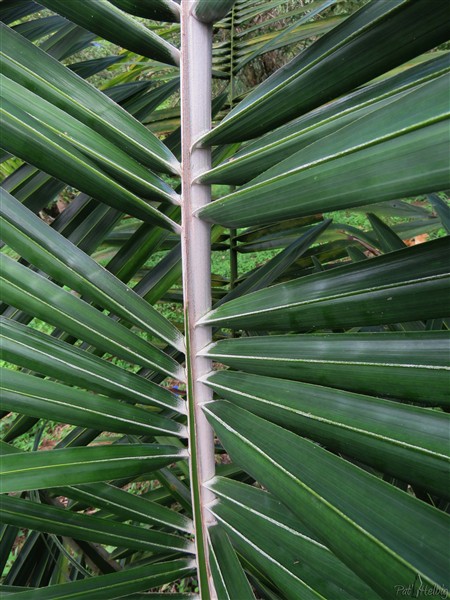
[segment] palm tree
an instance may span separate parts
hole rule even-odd
[[[43,0],[2,2],[2,160],[9,175],[2,184],[2,413],[3,417],[0,562],[4,575],[0,593],[21,598],[193,598],[293,600],[398,598],[400,594],[446,596],[448,587],[448,448],[449,330],[448,237],[434,236],[424,244],[407,246],[403,240],[440,227],[449,230],[448,54],[442,45],[449,37],[447,5],[440,0],[372,0],[350,15],[334,0],[316,2],[183,0]],[[268,56],[286,63],[252,89],[246,89],[245,69]],[[369,213],[371,231],[333,222],[322,215],[339,210]],[[99,37],[127,50],[87,60],[70,60]],[[237,256],[270,248],[280,250],[248,273],[239,273]],[[230,252],[231,281],[211,275],[210,255],[218,249]],[[49,452],[41,442],[47,420],[58,423],[63,434]],[[162,300],[176,306],[183,300],[184,326],[153,306]],[[68,192],[73,199],[49,224],[44,208]],[[107,68],[111,76],[100,91],[85,80]],[[400,199],[426,195],[432,211]],[[385,217],[400,214],[411,220],[391,227]],[[21,436],[32,433],[32,447],[24,450]],[[180,111],[176,100],[181,81]]]

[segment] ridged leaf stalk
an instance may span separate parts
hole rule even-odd
[[[181,15],[181,96],[182,148],[182,242],[183,280],[185,315],[188,418],[190,442],[190,474],[197,554],[200,595],[205,600],[216,597],[210,574],[208,555],[208,526],[213,523],[213,518],[204,508],[213,498],[213,494],[202,485],[214,475],[214,434],[201,409],[202,404],[212,399],[212,393],[199,379],[211,370],[211,361],[197,354],[211,342],[211,328],[197,325],[198,320],[211,309],[210,252],[210,227],[195,216],[195,211],[211,201],[210,186],[195,183],[196,176],[210,168],[211,150],[197,147],[195,141],[211,127],[211,81],[212,27],[197,20],[193,13],[195,2],[191,0],[183,0]]]

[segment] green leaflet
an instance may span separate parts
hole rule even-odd
[[[449,114],[447,98],[448,75],[441,75],[430,81],[364,109],[343,127],[325,125],[322,135],[314,144],[315,137],[300,150],[253,179],[237,191],[219,200],[200,211],[202,218],[234,227],[270,223],[282,219],[298,217],[326,210],[333,210],[391,199],[432,190],[446,189],[450,184],[446,163],[450,147],[447,134]],[[417,175],[416,170],[427,169],[427,175]],[[274,198],[283,198],[283,202],[274,203]],[[258,215],[250,216],[258,205]],[[232,210],[240,213],[233,217]],[[229,163],[232,174],[233,162]]]
[[[95,392],[130,402],[145,405],[154,405],[183,413],[185,412],[184,402],[168,390],[146,379],[119,367],[110,362],[36,330],[0,316],[1,355],[3,360],[32,370],[71,385],[79,386],[81,380],[86,388]]]
[[[179,77],[176,76],[167,82],[159,86],[148,91],[140,97],[132,98],[128,101],[123,103],[123,106],[140,121],[146,124],[147,122],[166,99],[170,97],[179,90]],[[175,201],[174,203],[179,203]]]
[[[267,180],[286,172],[310,164],[318,164],[386,141],[392,138],[401,136],[418,129],[449,119],[450,111],[446,98],[449,79],[447,72],[412,88],[389,97],[355,115],[355,119],[327,135],[322,147],[317,143],[308,145],[292,156],[252,180],[248,185]],[[432,96],[435,101],[431,107],[428,102]]]
[[[194,14],[201,22],[209,23],[220,20],[226,16],[237,0],[197,0],[194,4]]]
[[[22,499],[15,497],[4,495],[1,502],[0,513],[2,522],[12,525],[24,526],[33,530],[67,536],[88,541],[116,546],[125,546],[135,550],[160,551],[173,551],[192,552],[191,543],[187,539],[172,534],[115,522],[94,516],[76,513],[72,511]]]
[[[448,135],[448,120],[444,120],[359,150],[327,159],[318,164],[309,164],[242,189],[218,200],[198,211],[198,215],[206,221],[234,228],[270,224],[276,221],[310,215],[322,211],[327,212],[395,199],[449,188],[448,158],[449,148]],[[299,197],[301,189],[301,202]]]
[[[233,289],[227,293],[225,297],[215,305],[218,306],[235,298],[266,287],[272,283],[313,244],[328,226],[332,220],[327,220],[313,227],[300,236],[294,241],[283,251],[251,274],[247,277]]]
[[[448,331],[411,332],[305,334],[299,335],[246,337],[218,341],[205,349],[204,354],[216,361],[247,372],[293,380],[308,382],[334,388],[351,390],[355,392],[420,403],[431,406],[449,406],[450,369],[448,365],[448,351],[450,336]]]
[[[33,589],[15,594],[16,600],[53,600],[79,598],[102,600],[111,600],[138,592],[144,592],[150,588],[159,587],[176,580],[190,575],[195,569],[192,559],[179,559],[172,561],[164,562],[152,565],[146,565],[125,569],[116,573],[89,578],[74,582],[60,584],[38,589]],[[162,600],[161,596],[157,595],[156,600]]]
[[[137,407],[95,394],[91,394],[84,391],[30,375],[8,369],[2,368],[1,372],[2,408],[9,411],[18,412],[22,414],[82,426],[101,431],[108,431],[136,435],[173,435],[177,437],[186,437],[186,428],[172,420],[160,416],[142,408]]]
[[[110,2],[122,10],[131,14],[150,19],[157,19],[170,22],[177,22],[180,18],[180,8],[178,4],[172,0],[110,0]]]
[[[155,369],[183,380],[183,370],[176,361],[97,309],[44,277],[2,254],[0,258],[2,286],[0,291],[1,299],[17,308],[30,312],[34,315],[95,346],[104,352],[114,353],[125,360]]]
[[[69,22],[65,22],[67,23],[51,36],[43,40],[39,45],[40,49],[44,51],[57,60],[61,61],[88,47],[96,37],[94,34],[79,26]]]
[[[118,181],[122,185],[134,193],[150,200],[165,200],[177,204],[177,196],[167,184],[120,149],[84,124],[12,80],[2,75],[0,80],[1,84],[1,97],[21,110],[30,112],[31,116],[41,123],[47,126],[56,136],[55,140],[59,137],[66,141]]]
[[[141,496],[137,496],[124,490],[103,482],[98,482],[62,487],[52,488],[53,492],[85,503],[96,508],[104,509],[105,514],[118,516],[123,520],[145,523],[167,527],[191,534],[193,529],[192,521],[184,515]],[[0,441],[0,451],[2,456],[21,453],[20,449]]]
[[[65,140],[56,135],[48,126],[13,105],[9,101],[3,100],[2,104],[3,128],[3,146],[16,155],[56,177],[59,175],[68,185],[77,185],[87,194],[104,199],[111,206],[129,213],[138,218],[147,221],[176,232],[180,231],[180,227],[151,205],[112,179],[90,159],[85,156]]]
[[[445,542],[448,516],[306,440],[224,401],[207,403],[203,409],[231,458],[241,466],[292,510],[336,556],[383,597],[393,598],[396,585],[406,586],[414,581],[418,573],[426,586],[448,586],[448,562],[442,552]],[[370,560],[360,561],[361,556],[370,556]]]
[[[339,22],[339,18],[334,17],[313,21],[313,18],[328,8],[336,3],[336,0],[324,0],[323,2],[315,3],[314,2],[306,6],[301,6],[288,13],[291,18],[308,10],[307,14],[279,32],[275,31],[269,34],[264,33],[258,37],[255,35],[249,45],[247,40],[237,44],[237,53],[239,60],[235,68],[235,72],[241,69],[251,61],[266,53],[295,43],[301,40],[307,39],[316,35],[321,35],[327,32]],[[239,16],[235,15],[234,21],[237,25],[239,21]],[[255,29],[255,26],[248,29],[247,32]],[[280,20],[279,16],[275,20]],[[307,21],[312,21],[309,25]],[[266,27],[267,22],[263,23]]]
[[[206,382],[218,395],[259,416],[315,441],[336,452],[360,460],[374,468],[444,497],[448,496],[448,478],[450,474],[450,463],[448,455],[448,434],[450,427],[450,417],[444,413],[411,406],[331,388],[238,372],[219,371],[206,378]]]
[[[11,193],[22,203],[33,212],[37,213],[48,203],[49,199],[53,199],[64,187],[63,183],[34,168],[30,165],[24,164],[11,175],[2,182],[2,189],[7,192]]]
[[[181,350],[184,346],[182,335],[169,321],[128,287],[116,278],[59,233],[50,228],[39,218],[33,214],[6,192],[2,191],[0,214],[3,240],[22,256],[49,275],[111,311],[129,322],[169,343]]]
[[[90,59],[85,61],[81,61],[74,63],[72,63],[69,67],[71,70],[84,79],[86,79],[95,74],[122,60],[123,60],[123,56],[117,56],[114,55],[103,58],[97,59]]]
[[[82,5],[76,4],[62,0],[42,0],[41,4],[65,17],[75,23],[118,45],[137,53],[171,65],[179,65],[179,54],[178,50],[162,38],[153,33],[137,21],[131,18],[106,0],[82,0]]]
[[[183,532],[191,534],[193,530],[192,521],[187,517],[167,507],[151,501],[142,496],[138,496],[109,484],[100,482],[59,488],[59,492],[68,497],[98,508],[104,509],[104,513],[116,516],[123,520],[128,520],[177,529]]]
[[[62,17],[57,15],[53,15],[20,23],[13,27],[15,31],[31,41],[35,41],[52,33],[61,29],[65,25],[67,25],[67,21]]]
[[[31,0],[5,0],[0,6],[0,20],[6,23],[13,22],[39,10],[39,5]]]
[[[70,448],[58,450],[34,452],[25,452],[3,455],[1,462],[2,488],[3,493],[26,490],[50,488],[59,486],[63,482],[67,485],[109,480],[121,477],[133,477],[159,468],[186,457],[186,451],[169,446],[147,445],[128,445],[103,446]]]
[[[208,487],[214,491],[218,498],[210,510],[226,530],[240,554],[274,582],[276,586],[288,598],[295,600],[299,597],[353,599],[379,599],[376,594],[307,531],[299,520],[271,494],[255,487],[220,477],[216,477],[208,483]]]
[[[247,144],[227,161],[218,165],[208,172],[200,176],[200,181],[214,183],[243,184],[315,141],[321,140],[321,147],[326,148],[325,136],[341,128],[366,114],[370,114],[376,106],[397,94],[402,93],[450,71],[449,54],[433,59],[376,83],[366,86],[323,106]],[[359,139],[359,131],[353,134]],[[411,116],[416,117],[416,111]]]
[[[433,11],[427,10],[427,0],[412,2],[405,0],[393,0],[388,3],[372,2],[368,4],[303,52],[261,84],[231,111],[214,130],[203,136],[202,143],[210,145],[246,140],[266,132],[320,105],[325,103],[446,40],[449,32],[445,6],[438,3]],[[397,32],[402,30],[402,44],[396,44]],[[420,29],[416,24],[420,19]],[[365,51],[370,46],[370,54]]]
[[[124,110],[107,97],[50,56],[4,25],[0,24],[3,43],[0,52],[0,63],[3,74],[37,94],[87,125],[114,143],[139,161],[154,169],[174,173],[179,173],[179,163],[162,142],[161,142]]]
[[[450,208],[446,202],[437,194],[429,194],[428,198],[439,217],[441,221],[443,226],[448,234],[450,233]]]
[[[344,266],[274,286],[231,301],[210,312],[200,322],[227,327],[279,331],[288,331],[373,325],[448,316],[449,277],[447,256],[450,244],[449,237],[384,255],[364,262]],[[430,293],[434,301],[430,304]]]
[[[144,52],[168,52],[168,63],[179,55],[164,41],[178,38],[180,26],[148,22],[135,27],[122,11],[176,23],[182,5],[216,17],[232,3],[179,0],[45,0],[74,18],[73,23],[37,18],[13,31],[2,27],[5,125],[2,171],[11,173],[22,156],[49,172],[24,164],[5,181],[5,189],[29,210],[5,194],[3,279],[2,359],[22,369],[5,374],[4,410],[19,410],[3,441],[14,443],[43,416],[78,424],[49,452],[22,452],[0,441],[7,489],[16,490],[3,507],[11,524],[0,530],[0,552],[9,556],[17,526],[33,527],[0,589],[0,593],[24,598],[161,599],[173,580],[197,575],[203,597],[235,600],[254,596],[272,600],[393,600],[416,583],[443,595],[448,586],[446,483],[448,460],[448,238],[405,249],[401,240],[448,225],[448,207],[435,194],[449,188],[448,163],[448,53],[436,49],[450,31],[442,3],[425,0],[372,0],[348,20],[342,15],[356,3],[343,3],[314,18],[335,0],[311,0],[304,4],[279,0],[235,0],[232,17],[214,25],[213,75],[222,78],[217,128],[203,137],[204,145],[240,138],[253,141],[216,147],[212,163],[218,165],[199,179],[242,186],[207,207],[201,217],[215,223],[211,250],[253,251],[265,248],[287,248],[262,266],[232,275],[232,293],[226,298],[228,280],[212,276],[213,296],[219,307],[194,323],[207,329],[198,362],[234,368],[198,379],[193,356],[192,379],[224,399],[194,407],[191,386],[188,404],[162,385],[177,387],[182,378],[183,336],[144,302],[179,302],[182,264],[176,233],[180,233],[178,197],[160,173],[179,174],[180,131],[178,106],[160,106],[177,88],[176,69],[130,53],[72,67],[85,77],[111,65],[104,95],[59,63],[92,43],[98,32]],[[314,41],[295,59],[240,100],[239,68],[266,51]],[[338,207],[374,213],[372,231],[323,222],[323,213]],[[31,215],[55,202],[67,179],[80,193],[49,228]],[[0,17],[12,22],[40,8],[27,0],[0,0]],[[397,200],[423,192],[429,194],[433,212]],[[350,264],[346,252],[359,260],[368,246],[390,254]],[[194,123],[183,86],[183,137]],[[199,533],[197,560],[174,560],[192,551],[190,538]],[[388,229],[381,220],[401,214],[412,221]],[[207,267],[192,239],[183,253]],[[32,329],[39,318],[56,327],[51,336]],[[90,253],[113,274],[134,288],[132,292],[87,258]],[[216,477],[203,482],[203,461],[215,466]],[[67,511],[51,507],[58,495],[71,499]],[[187,405],[192,440],[183,441]],[[24,38],[46,35],[39,50]],[[153,480],[157,485],[140,497],[133,494]],[[111,446],[99,431],[118,431]],[[28,486],[40,491],[19,499],[21,488]],[[427,48],[435,59],[416,67]],[[393,65],[406,71],[382,80]],[[208,72],[191,85],[208,87]],[[208,328],[221,340],[208,345]],[[95,567],[93,578],[86,569],[86,556]],[[129,364],[143,367],[137,375],[127,371]],[[310,24],[293,23],[302,12]],[[12,261],[10,248],[24,258]],[[175,600],[193,595],[168,593]]]
[[[379,241],[379,246],[384,253],[402,249],[403,249],[407,246],[402,240],[392,229],[373,213],[367,213],[367,216],[376,235]]]
[[[255,597],[247,580],[234,550],[225,532],[221,527],[216,525],[208,529],[210,539],[209,550],[211,561],[211,574],[219,597],[225,600],[231,600],[239,598],[241,600],[255,600]]]

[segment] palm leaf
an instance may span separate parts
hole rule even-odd
[[[169,64],[177,65],[179,61],[178,51],[164,40],[153,33],[118,9],[112,4],[106,0],[97,1],[89,0],[82,0],[82,4],[76,6],[60,0],[43,0],[42,4],[48,8],[66,17],[71,21],[88,29],[95,29],[94,33],[132,51]]]
[[[111,275],[62,236],[54,231],[49,231],[43,222],[28,211],[10,195],[3,193],[1,217],[4,240],[16,251],[57,280],[69,286],[86,296],[152,334],[157,336],[179,348],[184,348],[181,336],[174,326]]]
[[[163,144],[142,127],[129,115],[104,95],[45,53],[7,27],[2,25],[3,44],[1,53],[2,67],[4,75],[30,89],[51,103],[56,105],[90,127],[94,126],[97,131],[121,147],[138,160],[156,169],[178,172],[177,162]]]
[[[259,135],[360,85],[447,39],[448,29],[443,6],[436,5],[436,10],[427,12],[427,20],[423,19],[423,2],[410,3],[405,0],[396,0],[388,5],[376,2],[370,3],[329,33],[286,66],[280,69],[236,107],[213,131],[203,136],[203,143],[211,144],[226,143],[248,139]],[[403,35],[403,44],[392,47],[388,40],[395,39],[395,32],[401,30]],[[363,48],[371,44],[370,59],[365,52],[359,53],[359,47]],[[349,65],[337,73],[334,67],[337,63]],[[421,19],[420,34],[415,26],[417,18]],[[273,103],[277,103],[278,109],[275,114],[272,109]],[[298,94],[301,89],[309,91],[301,95],[301,102]],[[325,79],[328,85],[321,85]]]
[[[49,453],[39,452],[27,452],[8,454],[2,457],[2,492],[22,491],[25,486],[29,489],[39,489],[55,487],[63,480],[67,485],[92,482],[119,477],[137,475],[149,471],[154,470],[171,463],[174,459],[186,457],[186,452],[169,446],[145,445],[111,445],[107,446],[70,448],[53,451]],[[76,469],[72,468],[68,476],[68,465],[76,465]],[[141,460],[131,460],[137,457]]]
[[[448,153],[448,53],[438,47],[449,35],[443,5],[417,0],[371,1],[348,18],[349,3],[240,0],[219,3],[158,0],[44,1],[57,15],[42,14],[37,3],[8,0],[0,6],[2,25],[3,108],[5,115],[2,209],[2,331],[3,387],[1,461],[4,497],[0,552],[18,554],[6,561],[0,594],[28,598],[190,598],[197,588],[203,600],[215,598],[369,599],[397,597],[399,590],[419,587],[443,595],[448,584],[447,527],[448,481],[448,240],[440,228],[447,225]],[[99,59],[89,47],[98,34],[132,51]],[[246,75],[288,59],[295,57],[260,85],[249,85]],[[103,93],[81,79],[108,69]],[[210,129],[208,88],[212,73],[220,79],[213,83],[215,129]],[[426,243],[406,248],[404,240],[423,232],[432,237]],[[230,253],[230,269],[219,268],[214,252]],[[356,226],[353,213],[369,213],[370,225]],[[180,56],[182,83],[179,103],[177,62]],[[131,14],[170,23],[139,22]],[[209,250],[216,275],[210,276]]]
[[[125,545],[131,549],[150,550],[180,551],[189,552],[189,542],[185,539],[171,534],[163,533],[120,523],[115,523],[113,532],[111,529],[111,523],[104,519],[75,513],[59,508],[8,496],[5,496],[2,500],[1,514],[2,522],[9,524],[21,523],[34,530],[48,532],[58,535],[69,535],[82,540],[117,546]]]
[[[311,328],[346,327],[398,322],[403,317],[409,320],[448,316],[444,298],[448,293],[448,277],[445,257],[449,243],[448,238],[443,238],[421,247],[414,247],[377,257],[369,262],[343,266],[326,273],[320,273],[261,291],[218,307],[202,319],[203,323],[239,328],[245,323],[245,327],[256,329],[266,329],[270,317],[270,330],[275,331],[303,330]],[[427,289],[432,290],[437,304],[429,305]],[[414,272],[410,272],[408,265],[413,265]]]
[[[125,570],[112,574],[70,583],[57,585],[39,590],[30,590],[19,593],[18,600],[33,598],[70,598],[75,594],[81,598],[92,598],[94,594],[96,598],[106,600],[123,597],[124,594],[128,595],[137,592],[141,592],[153,587],[161,586],[188,575],[194,571],[192,561],[180,559],[153,565],[147,565]],[[161,600],[159,593],[154,600]]]
[[[284,503],[347,565],[383,597],[391,595],[395,585],[407,585],[419,573],[422,580],[432,587],[436,585],[439,590],[446,578],[447,562],[440,549],[444,540],[447,516],[312,443],[224,401],[218,401],[208,405],[204,409],[232,458],[251,472],[253,476]],[[433,540],[432,548],[428,542],[426,553],[417,550],[417,527],[425,527],[422,534],[425,538],[430,526],[444,536],[441,541]],[[363,553],[369,552],[373,560],[361,562],[356,559]],[[382,507],[389,503],[389,516],[387,519]],[[349,493],[349,488],[354,486],[353,493]],[[300,463],[296,456],[303,456]],[[370,514],[365,508],[371,506]],[[347,482],[344,489],[341,481]]]
[[[231,9],[236,0],[196,0],[194,8],[194,12],[197,18],[203,22],[207,23],[219,20],[227,15],[227,14]]]
[[[28,367],[41,374],[53,377],[71,385],[78,385],[81,379],[86,387],[93,391],[133,403],[156,405],[183,413],[184,405],[178,398],[166,389],[125,370],[103,359],[93,356],[78,348],[8,319],[1,318],[2,357],[5,361],[24,367]]]
[[[180,10],[178,4],[172,0],[112,0],[110,2],[122,10],[131,14],[150,19],[155,19],[165,21],[179,21]]]
[[[306,381],[337,388],[364,392],[373,395],[409,400],[431,406],[447,405],[448,400],[446,391],[450,374],[446,364],[449,335],[447,331],[435,332],[407,332],[386,333],[304,334],[300,335],[247,337],[234,340],[222,340],[205,349],[204,353],[215,360],[235,368],[262,375],[269,371],[273,376],[285,379]],[[430,380],[432,380],[432,392],[430,395]]]

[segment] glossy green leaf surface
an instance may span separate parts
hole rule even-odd
[[[208,485],[218,496],[218,501],[211,507],[211,511],[228,533],[241,554],[274,582],[277,588],[289,599],[303,598],[378,599],[378,595],[359,579],[324,546],[304,531],[302,523],[270,494],[254,487],[222,478],[215,477]]]
[[[403,595],[445,596],[450,587],[448,545],[450,285],[448,267],[449,119],[450,27],[442,0],[223,0],[43,0],[43,5],[25,0],[0,0],[0,35],[1,105],[5,115],[0,156],[2,265],[0,320],[3,400],[0,410],[4,526],[0,528],[0,595],[30,598],[221,600],[396,600]],[[209,102],[201,111],[189,93],[208,99],[212,83],[212,129],[209,124]],[[198,304],[191,276],[206,286]],[[194,31],[198,43],[184,55],[186,38]],[[212,201],[196,209],[211,183]],[[202,233],[190,235],[190,222]],[[183,41],[183,56],[174,46]]]
[[[394,597],[395,585],[409,585],[419,573],[424,583],[430,586],[445,586],[447,578],[447,559],[442,553],[448,516],[386,483],[312,443],[224,401],[205,404],[204,410],[231,458],[245,468],[272,493],[290,508],[336,556],[383,597]],[[360,561],[361,555],[368,556],[370,560]]]
[[[407,320],[448,316],[449,279],[447,255],[450,244],[449,238],[442,238],[429,243],[405,249],[361,263],[343,266],[327,272],[312,275],[250,294],[241,299],[236,299],[213,310],[201,322],[228,327],[266,330],[269,325],[271,331],[289,331],[313,328],[348,327],[392,323]],[[428,302],[432,295],[433,303]]]
[[[175,422],[140,408],[95,394],[91,394],[81,390],[19,372],[3,368],[1,372],[2,407],[6,410],[40,418],[54,419],[60,422],[88,427],[93,429],[141,435],[167,434],[182,437],[186,437],[186,428]]]
[[[161,199],[176,203],[178,197],[165,182],[151,173],[144,167],[116,146],[76,119],[7,77],[1,76],[1,97],[24,111],[29,111],[35,119],[49,127],[52,132],[68,142],[108,173],[125,187],[134,193],[148,199]]]
[[[58,30],[68,23],[62,16],[54,15],[20,23],[14,26],[14,30],[22,35],[31,41],[35,41]]]
[[[16,527],[5,525],[1,525],[0,532],[0,549],[1,553],[0,564],[0,572],[3,574],[5,566],[7,562],[8,557],[15,543],[15,541],[20,530]],[[0,593],[2,593],[2,587],[0,587]]]
[[[7,101],[3,100],[2,104],[3,132],[2,144],[16,155],[50,174],[55,176],[59,174],[64,181],[70,185],[75,185],[78,180],[81,190],[94,197],[99,197],[105,199],[107,204],[130,213],[134,216],[174,231],[179,231],[179,226],[161,213],[150,204],[107,176],[105,172],[92,161],[81,153],[69,143],[55,134],[49,127]]]
[[[389,401],[326,387],[238,372],[220,371],[208,377],[207,382],[219,396],[259,416],[315,441],[336,452],[361,460],[377,469],[434,492],[441,497],[447,497],[450,471],[450,460],[448,456],[448,434],[450,430],[450,421],[448,415],[433,410],[414,407]]]
[[[143,592],[151,588],[158,587],[191,574],[195,567],[190,559],[179,559],[152,565],[145,565],[122,570],[116,573],[89,578],[74,582],[59,584],[36,590],[32,589],[24,592],[19,592],[13,596],[19,600],[49,600],[77,598],[108,600],[119,598],[138,592]]]
[[[42,319],[95,346],[104,352],[112,352],[126,360],[151,368],[155,367],[160,371],[183,378],[183,372],[179,364],[173,359],[98,310],[74,295],[6,256],[2,254],[0,258],[2,281],[0,296],[2,300],[20,309],[27,310]]]
[[[306,227],[317,223],[323,220],[323,216],[320,214],[300,218],[278,223],[273,225],[259,227],[257,226],[248,228],[241,232],[237,233],[236,239],[239,243],[239,251],[242,251],[243,245],[254,241],[271,239],[278,235],[283,236],[296,235]]]
[[[95,34],[73,23],[68,22],[51,36],[46,38],[40,43],[39,47],[51,56],[60,61],[71,56],[76,53],[90,46],[95,38]]]
[[[328,160],[320,164],[309,164],[245,188],[216,201],[199,211],[198,215],[206,221],[234,228],[268,224],[281,220],[311,215],[321,210],[332,211],[409,196],[450,188],[447,160],[449,150],[448,135],[448,121],[443,121],[405,134],[364,149]],[[301,190],[301,202],[299,196]]]
[[[250,94],[211,132],[205,135],[202,141],[209,144],[226,143],[248,139],[266,132],[366,82],[447,39],[449,32],[444,6],[437,3],[433,12],[426,9],[426,0],[411,2],[407,0],[397,0],[387,3],[372,2],[368,4],[280,69]],[[394,43],[398,31],[402,31],[402,45]],[[370,55],[364,51],[369,45],[371,50]],[[415,27],[420,18],[421,28]]]
[[[63,488],[65,494],[69,497],[104,510],[109,514],[116,515],[125,520],[129,520],[172,528],[191,534],[193,530],[192,521],[186,516],[141,496],[137,496],[107,483],[93,483],[74,486],[70,486]]]
[[[290,511],[281,501],[268,491],[224,476],[217,475],[207,483],[207,487],[213,491],[216,495],[218,500],[222,500],[226,503],[237,507],[241,506],[246,511],[252,512],[261,519],[261,523],[265,521],[272,522],[280,528],[292,533],[296,536],[303,539],[306,543],[312,543],[319,547],[323,546],[315,537],[311,530]]]
[[[106,138],[113,142],[139,161],[153,169],[177,173],[179,169],[178,162],[162,143],[124,110],[95,88],[21,36],[2,24],[1,31],[3,42],[0,54],[0,62],[3,74],[42,97],[95,130]]]
[[[149,30],[106,0],[82,0],[81,6],[62,0],[42,0],[41,4],[54,11],[64,16],[73,22],[120,46],[137,53],[174,66],[179,64],[179,51],[166,41]]]
[[[94,59],[72,63],[69,67],[71,70],[84,79],[86,79],[91,76],[124,59],[121,55],[117,56],[112,55],[104,58]]]
[[[210,539],[211,573],[219,597],[225,600],[232,600],[238,598],[245,600],[254,600],[255,597],[246,578],[235,552],[224,530],[218,526],[212,526],[208,531]]]
[[[2,190],[14,194],[17,199],[33,212],[38,212],[51,200],[65,187],[63,183],[36,169],[30,165],[23,165],[10,176],[6,178],[2,183]]]
[[[53,506],[4,495],[2,498],[0,512],[2,522],[14,525],[18,524],[29,528],[33,530],[67,536],[88,541],[116,546],[124,546],[134,549],[156,551],[177,551],[192,552],[189,541],[175,535],[115,522],[113,524],[109,521],[95,516],[80,514]]]
[[[446,91],[448,87],[449,76],[447,72],[432,79],[405,91],[394,95],[370,106],[360,114],[356,114],[354,120],[334,132],[329,133],[323,147],[319,148],[320,144],[311,144],[302,149],[293,156],[270,169],[266,173],[254,178],[250,184],[266,180],[292,169],[299,165],[312,163],[316,164],[370,147],[396,137],[400,137],[412,131],[449,119],[450,113],[446,99]],[[431,107],[428,101],[432,96],[435,101]]]
[[[64,237],[49,227],[39,218],[26,209],[23,205],[7,193],[2,191],[1,198],[0,220],[3,240],[31,263],[59,281],[63,283],[133,324],[180,349],[184,347],[182,336],[172,324],[128,287],[116,278]]]
[[[361,212],[366,213],[370,211],[380,218],[387,217],[402,217],[411,219],[430,218],[430,212],[425,207],[400,200],[393,200],[395,201],[382,202],[372,206],[354,208],[356,212]]]
[[[366,260],[367,260],[367,258],[363,251],[358,248],[351,246],[347,247],[347,252],[352,262],[360,262]]]
[[[430,191],[445,189],[450,186],[447,163],[450,146],[447,135],[449,112],[447,99],[448,75],[442,75],[405,93],[400,94],[362,111],[367,113],[334,132],[324,132],[325,141],[321,138],[290,156],[248,183],[244,187],[200,211],[204,218],[232,227],[239,227],[297,217],[325,210],[336,210]],[[417,174],[418,164],[427,171],[427,176]],[[258,216],[250,216],[258,204]],[[274,203],[274,198],[283,198],[283,202]],[[240,213],[238,217],[232,217],[232,210]]]
[[[104,239],[108,232],[115,227],[122,216],[120,211],[109,207],[90,197],[82,193],[76,197],[75,201],[68,206],[53,224],[53,228],[65,236],[87,254],[91,254],[95,249]]]
[[[107,483],[97,482],[63,487],[55,488],[51,490],[68,498],[74,499],[104,510],[107,514],[117,516],[123,520],[131,520],[136,522],[167,527],[191,534],[193,530],[192,521],[186,516],[141,496],[137,496]],[[0,451],[2,456],[21,453],[20,449],[0,441]]]
[[[377,236],[381,250],[385,253],[388,252],[404,249],[406,245],[396,233],[383,221],[373,213],[368,213],[367,216],[372,227]]]
[[[3,360],[32,370],[71,385],[79,386],[81,381],[86,388],[95,392],[130,402],[145,405],[154,405],[185,413],[184,402],[168,390],[94,355],[19,323],[0,317],[1,356]]]
[[[0,20],[6,23],[13,22],[39,10],[39,5],[31,0],[4,0],[1,5],[0,10]]]
[[[58,487],[62,481],[67,485],[102,481],[125,476],[131,477],[160,468],[176,460],[180,460],[186,456],[186,452],[169,446],[145,445],[117,445],[71,448],[46,452],[25,452],[10,454],[2,457],[1,465],[2,481],[2,493],[17,491]]]
[[[449,54],[433,59],[379,82],[366,86],[316,109],[309,113],[247,144],[229,160],[216,166],[210,171],[200,177],[201,182],[243,184],[310,144],[318,140],[325,144],[325,136],[353,122],[358,118],[369,113],[396,94],[403,93],[449,72],[450,68]]]
[[[226,16],[237,0],[197,0],[194,4],[194,14],[201,22],[209,23],[220,20]]]
[[[428,198],[439,217],[445,230],[450,234],[450,208],[446,202],[437,194],[429,194]]]
[[[164,243],[168,236],[168,232],[160,229],[156,229],[144,223],[135,233],[130,236],[111,260],[107,267],[115,276],[123,281],[128,281],[145,262],[148,256],[158,250]],[[180,209],[172,207],[167,207],[168,213],[176,218]]]
[[[111,3],[126,12],[145,18],[173,22],[179,21],[180,9],[179,5],[172,0],[110,0]]]
[[[125,108],[138,119],[145,124],[152,116],[156,111],[157,108],[163,105],[164,101],[169,98],[179,90],[180,81],[178,76],[175,77],[159,86],[150,90],[140,97],[124,103],[124,108]]]
[[[448,390],[450,383],[450,369],[448,365],[448,353],[450,334],[445,331],[424,332],[420,332],[321,334],[246,337],[219,341],[205,350],[205,354],[211,358],[234,368],[261,375],[269,374],[284,379],[303,381],[330,387],[350,390],[372,395],[417,402],[432,406],[449,406]]]

